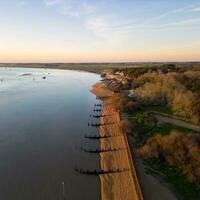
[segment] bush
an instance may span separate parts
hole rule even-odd
[[[141,86],[135,89],[135,95],[140,102],[145,105],[155,106],[170,106],[174,113],[192,119],[193,122],[197,123],[200,119],[200,107],[199,98],[198,94],[194,93],[183,86],[178,80],[180,79],[180,75],[176,73],[161,74],[159,73],[146,73],[138,78],[136,81],[136,84]]]
[[[183,116],[189,118],[191,118],[194,122],[198,122],[199,121],[200,113],[200,109],[198,97],[193,93],[191,91],[183,90],[176,90],[176,92],[173,99],[172,98],[171,105],[172,109],[175,113]]]
[[[140,106],[138,102],[134,101],[129,101],[125,104],[124,109],[124,111],[129,112],[133,112],[138,110]]]
[[[124,111],[124,108],[125,106],[128,102],[128,98],[126,98],[118,94],[116,94],[110,98],[110,102],[114,107],[117,111]]]
[[[149,139],[146,144],[142,147],[138,149],[138,152],[143,158],[148,159],[152,159],[163,160],[163,159],[170,165],[176,167],[182,171],[190,182],[194,182],[200,184],[200,135],[190,134],[191,133],[186,134],[182,134],[178,132],[174,131],[173,131],[168,135],[162,136],[158,134]]]
[[[128,134],[132,135],[136,135],[136,124],[133,122],[131,122],[127,119],[123,119],[122,121],[121,119],[120,126],[125,133]]]
[[[117,111],[124,112],[131,112],[136,111],[139,107],[139,103],[135,101],[129,100],[129,98],[122,96],[118,94],[116,94],[110,98],[110,102],[114,107]]]

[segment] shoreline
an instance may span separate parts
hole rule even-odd
[[[123,151],[100,153],[100,163],[101,169],[105,170],[114,169],[128,169],[130,170],[122,173],[112,174],[100,175],[101,195],[101,199],[104,200],[112,199],[119,200],[143,200],[143,196],[140,187],[136,172],[131,153],[129,146],[128,140],[125,134],[120,126],[120,121],[121,121],[119,112],[114,109],[111,105],[107,99],[103,99],[103,115],[111,115],[109,116],[100,118],[100,123],[106,123],[113,122],[116,124],[105,126],[100,126],[100,135],[110,134],[114,135],[118,135],[117,137],[113,137],[108,139],[100,139],[100,149],[115,148],[124,148],[125,150]],[[108,90],[104,84],[105,83],[98,83],[93,86],[91,91],[98,97],[110,97],[114,95],[112,91]]]
[[[142,161],[136,154],[136,150],[133,144],[133,138],[125,134],[121,128],[119,127],[121,119],[119,112],[115,111],[114,110],[115,116],[113,119],[113,108],[107,99],[103,99],[103,114],[111,114],[112,110],[112,116],[106,117],[109,119],[101,118],[99,123],[104,123],[117,121],[117,127],[108,126],[104,126],[100,127],[100,135],[105,135],[109,130],[113,135],[113,131],[116,135],[116,128],[121,135],[112,139],[106,139],[107,141],[106,143],[104,138],[100,140],[100,148],[105,149],[112,145],[113,148],[120,147],[126,147],[126,154],[114,152],[106,153],[100,153],[100,165],[102,169],[109,169],[112,167],[124,167],[122,162],[126,162],[131,170],[125,175],[117,178],[112,175],[100,175],[101,197],[102,200],[114,199],[119,200],[145,200],[161,200],[159,199],[168,200],[177,200],[177,196],[172,189],[169,184],[165,184],[161,182],[156,178],[146,173],[145,167]],[[102,81],[93,85],[91,92],[95,94],[98,97],[110,97],[114,95],[114,93],[106,87],[106,86]],[[119,159],[115,159],[116,153]],[[123,157],[126,157],[125,161],[124,161]],[[125,146],[118,146],[123,145]]]

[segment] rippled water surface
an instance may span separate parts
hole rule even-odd
[[[100,195],[99,186],[99,179],[96,177],[91,177],[78,174],[73,170],[75,166],[88,169],[93,169],[98,167],[99,163],[98,155],[92,155],[81,151],[80,147],[97,148],[98,144],[94,141],[90,141],[84,138],[84,133],[94,133],[98,131],[95,128],[90,130],[87,124],[94,105],[97,101],[94,95],[90,91],[91,86],[99,80],[99,76],[91,73],[79,72],[63,70],[12,68],[0,68],[0,200],[63,200],[63,194],[62,183],[64,180],[64,192],[67,200],[98,200]]]

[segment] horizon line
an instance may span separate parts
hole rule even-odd
[[[13,61],[9,62],[7,61],[3,62],[5,61],[1,62],[0,60],[0,64],[116,64],[120,63],[124,64],[145,63],[200,63],[200,60],[187,60],[179,61],[175,61],[171,60],[173,61],[111,61],[113,62],[109,61],[100,62],[102,61],[97,61],[93,62],[95,61],[80,62],[76,61],[70,62],[56,62],[40,61],[35,61],[31,62],[27,61],[27,62],[22,61],[18,62],[11,62]]]

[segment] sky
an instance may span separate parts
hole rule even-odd
[[[200,0],[0,0],[0,62],[109,62],[172,61],[200,61]]]

